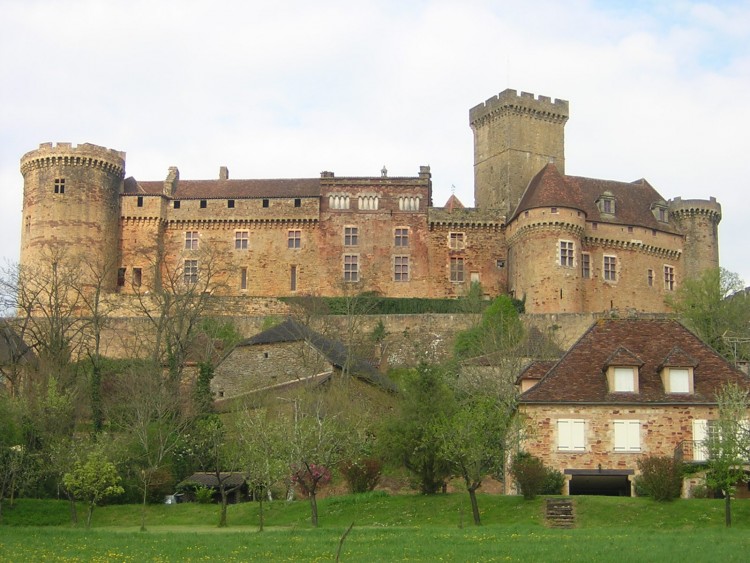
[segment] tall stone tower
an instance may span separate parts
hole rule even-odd
[[[684,274],[686,278],[692,279],[699,277],[704,270],[719,267],[719,256],[718,225],[722,216],[721,206],[713,196],[709,200],[691,199],[686,201],[678,197],[668,202],[670,216],[674,221],[679,232],[685,236],[683,251]]]
[[[475,204],[477,208],[498,209],[509,218],[531,179],[549,162],[554,162],[560,173],[564,175],[564,127],[569,115],[569,105],[567,101],[541,96],[537,98],[532,94],[523,92],[519,95],[513,89],[507,89],[470,110],[470,124],[474,134],[474,160]]]
[[[23,219],[20,260],[22,265],[32,265],[40,260],[49,259],[50,252],[64,252],[69,258],[82,257],[105,274],[105,289],[114,290],[116,284],[119,235],[120,203],[119,199],[125,170],[125,153],[90,144],[74,146],[70,143],[42,143],[38,149],[27,153],[21,158],[21,172],[24,178]]]

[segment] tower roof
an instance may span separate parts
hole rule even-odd
[[[588,221],[595,222],[634,225],[671,232],[675,231],[668,223],[657,220],[652,211],[655,204],[666,205],[664,198],[643,178],[630,183],[608,180],[562,175],[553,163],[549,163],[531,180],[512,217],[514,219],[524,211],[541,207],[566,207],[583,211]],[[603,213],[597,203],[603,196],[611,198],[614,204],[614,213]]]

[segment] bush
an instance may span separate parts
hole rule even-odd
[[[565,482],[565,477],[563,473],[553,468],[545,467],[545,478],[540,491],[540,494],[547,495],[561,495]]]
[[[519,453],[514,459],[510,469],[510,473],[517,483],[523,497],[527,500],[532,500],[541,492],[547,477],[547,470],[541,460],[527,453]]]
[[[362,459],[343,462],[340,466],[341,473],[347,483],[350,493],[362,493],[374,490],[381,476],[382,464],[378,459],[372,458],[364,458]]]
[[[681,464],[669,456],[648,456],[638,460],[638,467],[641,473],[637,479],[636,488],[657,501],[667,501],[680,497],[682,485],[682,475]]]
[[[301,497],[307,498],[312,494],[317,492],[319,487],[326,486],[331,480],[331,473],[329,469],[323,465],[309,464],[294,468],[291,477],[292,484],[296,485]]]
[[[200,486],[195,489],[195,498],[198,503],[203,504],[207,504],[212,503],[214,490],[208,487]]]

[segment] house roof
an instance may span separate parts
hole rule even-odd
[[[605,319],[594,323],[572,348],[547,372],[537,385],[521,395],[519,400],[521,404],[542,403],[645,404],[653,403],[698,404],[716,404],[716,394],[724,384],[732,382],[750,390],[750,379],[678,322],[671,319]],[[639,393],[610,393],[607,386],[606,367],[621,360],[625,361],[621,365],[639,365]],[[694,368],[694,394],[665,393],[661,377],[661,368],[666,366]]]
[[[527,381],[540,380],[555,364],[558,360],[535,360],[525,366],[516,380],[516,385],[520,385],[521,381]]]
[[[350,368],[351,374],[369,383],[390,391],[396,391],[396,385],[388,378],[379,372],[369,363],[349,356],[347,348],[339,341],[328,338],[312,330],[308,327],[292,319],[288,319],[283,322],[252,337],[241,342],[236,346],[250,346],[264,344],[305,341],[318,351],[333,365],[342,369],[348,361],[354,361]]]
[[[667,223],[658,221],[652,210],[654,205],[666,205],[664,198],[644,179],[628,183],[615,181],[563,175],[554,164],[550,163],[545,166],[530,182],[512,216],[514,220],[521,212],[540,207],[566,207],[583,211],[588,221],[638,226],[670,232],[675,230]],[[596,202],[605,194],[613,199],[615,204],[615,214],[602,214]]]
[[[175,192],[170,196],[174,199],[218,199],[223,198],[238,199],[249,198],[320,197],[320,178],[300,178],[298,179],[251,179],[177,180]],[[164,191],[164,181],[138,181],[133,178],[128,178],[125,182],[124,194],[141,195],[162,195]]]
[[[205,472],[196,472],[189,477],[178,483],[177,488],[181,488],[187,485],[197,484],[204,487],[217,488],[219,483],[215,473]],[[245,478],[243,474],[235,472],[219,472],[223,482],[226,487],[232,487],[239,486],[245,483]]]
[[[26,363],[34,358],[34,352],[23,340],[14,329],[11,324],[4,320],[0,320],[0,365],[6,365],[14,363],[19,364]]]

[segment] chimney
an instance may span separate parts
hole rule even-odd
[[[228,169],[225,165],[220,167],[219,176],[219,180],[228,180],[229,178],[229,174]]]

